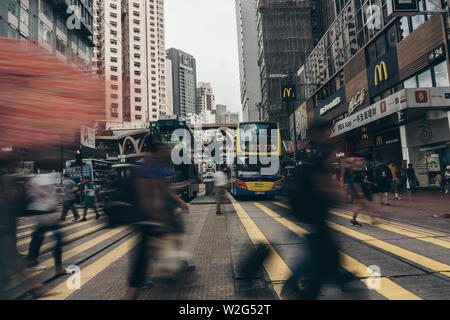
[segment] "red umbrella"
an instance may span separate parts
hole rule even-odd
[[[23,148],[48,147],[58,147],[62,144],[74,144],[74,138],[82,125],[93,126],[96,122],[105,122],[105,106],[104,81],[58,58],[53,54],[46,51],[33,42],[28,41],[0,38],[0,146],[10,146]]]

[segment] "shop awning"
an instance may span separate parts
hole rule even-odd
[[[408,108],[412,109],[416,109],[420,108],[425,109],[436,109],[441,108],[446,110],[450,108],[450,87],[443,87],[441,88],[431,88],[403,89],[372,105],[360,111],[355,113],[350,116],[335,123],[330,138],[334,137],[357,128],[361,127],[390,115]]]

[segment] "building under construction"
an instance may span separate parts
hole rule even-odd
[[[287,80],[281,76],[290,70],[298,70],[303,64],[306,58],[322,35],[322,26],[320,20],[319,0],[258,0],[258,26],[257,24],[259,55],[258,64],[260,72],[261,84],[261,105],[264,120],[278,122],[280,125],[282,140],[290,140],[288,120],[289,111],[286,105],[281,102],[280,86]],[[297,101],[295,105],[299,105],[302,101]]]

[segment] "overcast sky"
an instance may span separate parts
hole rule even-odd
[[[215,98],[216,104],[226,104],[229,110],[235,112],[239,111],[241,120],[242,120],[240,100],[238,50],[236,27],[235,0],[165,0],[165,25],[166,49],[173,47],[190,54],[196,58],[197,68],[197,82],[211,82]]]

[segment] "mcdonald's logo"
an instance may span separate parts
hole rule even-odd
[[[375,69],[375,73],[374,77],[375,81],[375,86],[378,86],[379,83],[384,81],[388,79],[388,73],[387,66],[385,61],[382,61],[380,64],[376,65]]]
[[[376,139],[376,146],[382,146],[383,144],[383,137],[381,136],[377,136]]]
[[[296,94],[295,87],[291,86],[283,86],[281,87],[282,93],[282,101],[295,101],[296,97]]]

